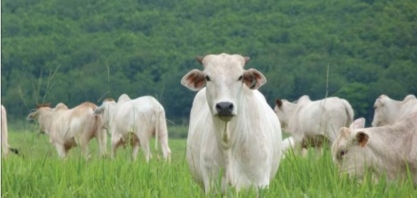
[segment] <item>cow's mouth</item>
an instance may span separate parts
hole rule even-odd
[[[231,119],[235,116],[231,114],[229,115],[223,115],[217,114],[217,117],[221,120],[227,122],[231,120]]]

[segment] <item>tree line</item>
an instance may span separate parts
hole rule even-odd
[[[37,103],[48,102],[55,104],[62,101],[72,108],[86,100],[100,105],[103,98],[116,98],[124,92],[132,98],[147,95],[155,96],[165,108],[168,118],[176,123],[187,123],[194,93],[181,86],[180,81],[185,73],[194,68],[203,69],[194,59],[195,56],[223,52],[241,54],[252,58],[245,68],[256,68],[264,74],[268,81],[260,90],[273,108],[275,98],[295,100],[306,93],[313,101],[330,95],[347,99],[355,110],[355,117],[366,117],[369,124],[373,114],[373,103],[379,95],[386,94],[399,101],[408,94],[417,94],[417,11],[417,2],[406,0],[307,1],[303,0],[285,1],[263,1],[181,0],[175,1],[153,0],[128,1],[89,0],[59,1],[55,0],[1,1],[2,8],[1,41],[1,98],[12,119],[23,119]]]

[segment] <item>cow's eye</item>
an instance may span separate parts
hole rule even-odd
[[[347,150],[342,150],[339,152],[338,159],[342,159],[343,156],[347,154]]]
[[[206,75],[205,79],[206,77],[206,81],[210,81],[211,80],[210,77]]]
[[[374,106],[374,109],[377,109],[377,106]]]
[[[238,81],[242,80],[243,76],[242,74],[240,77],[239,75]]]

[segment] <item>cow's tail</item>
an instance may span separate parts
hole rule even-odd
[[[14,153],[18,155],[19,155],[19,150],[18,149],[9,147],[9,150]]]
[[[157,147],[158,141],[158,137],[160,133],[160,125],[159,127],[160,123],[160,117],[161,111],[158,109],[156,113],[156,118],[155,133],[155,148],[157,152],[158,150],[158,145]]]
[[[100,114],[93,114],[94,116],[94,122],[93,129],[92,129],[96,138],[99,143],[99,147],[101,155],[105,155],[106,151],[107,135],[105,131],[103,129],[103,122],[102,118]],[[94,108],[93,111],[95,110]]]
[[[350,104],[346,100],[342,99],[343,104],[345,108],[346,113],[348,117],[348,120],[346,124],[346,127],[350,127],[349,126],[354,120],[354,113],[352,108]]]

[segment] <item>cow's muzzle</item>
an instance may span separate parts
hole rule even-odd
[[[234,116],[233,113],[234,107],[233,103],[227,102],[218,102],[215,107],[217,112],[217,116],[218,116],[223,120],[228,121]]]

